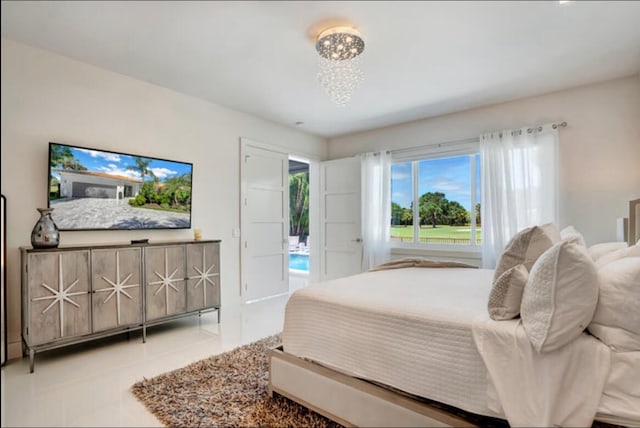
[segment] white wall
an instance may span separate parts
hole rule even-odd
[[[192,227],[203,229],[203,238],[222,239],[221,266],[222,306],[234,307],[239,301],[239,239],[232,237],[232,228],[239,228],[239,138],[244,137],[290,149],[293,153],[319,159],[326,158],[326,140],[241,113],[189,96],[8,40],[3,38],[1,44],[1,171],[2,193],[7,197],[8,297],[8,338],[11,358],[20,356],[20,268],[19,247],[30,245],[30,232],[39,217],[36,207],[46,207],[48,146],[49,141],[189,162],[194,163]],[[118,242],[127,242],[132,239],[147,238],[153,240],[192,239],[192,230],[168,231],[123,231],[61,232],[61,245]]]
[[[337,138],[329,139],[329,158],[334,159],[374,150],[404,148],[476,137],[485,132],[566,120],[569,127],[560,129],[560,227],[572,224],[583,233],[588,244],[616,240],[616,218],[628,216],[628,200],[640,197],[640,74],[630,77],[490,106]]]

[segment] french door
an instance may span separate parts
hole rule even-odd
[[[361,273],[362,267],[363,243],[361,237],[361,161],[359,157],[354,157],[320,162],[320,213],[321,243],[320,280],[326,280]]]
[[[265,148],[242,138],[241,145],[241,293],[245,302],[289,292],[288,245],[289,215],[288,154],[280,151]]]

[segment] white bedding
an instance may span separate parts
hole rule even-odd
[[[496,404],[498,396],[474,341],[472,326],[488,322],[487,302],[493,276],[493,270],[456,268],[438,269],[408,268],[361,274],[313,285],[295,292],[287,304],[283,334],[284,352],[312,360],[349,375],[384,384],[412,394],[428,398],[472,412],[490,416],[505,417],[501,407]],[[640,419],[640,392],[637,387],[639,357],[637,353],[611,354],[611,366],[598,409],[600,413],[616,417],[600,416],[596,419],[615,423],[639,424]]]
[[[283,334],[284,351],[300,357],[307,358],[350,375],[379,382],[412,394],[425,397],[469,411],[486,415],[497,415],[487,407],[487,372],[473,341],[471,324],[476,318],[487,319],[487,301],[493,275],[493,270],[455,268],[437,269],[410,268],[366,273],[310,286],[294,293],[287,304]]]
[[[540,427],[563,426],[591,426],[600,403],[604,386],[609,373],[611,352],[608,347],[594,337],[584,334],[561,348],[548,352],[537,352],[528,339],[520,319],[503,321],[489,321],[475,323],[473,327],[475,341],[486,365],[498,398],[496,405],[501,407],[510,425],[515,427],[530,426]]]

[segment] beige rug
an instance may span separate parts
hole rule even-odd
[[[185,427],[208,426],[313,427],[339,427],[339,425],[277,394],[273,399],[268,396],[268,365],[267,350],[280,342],[280,334],[259,341],[192,364],[180,369],[138,382],[132,386],[132,393],[166,426]]]
[[[131,388],[134,395],[166,426],[177,427],[219,426],[282,427],[338,427],[342,426],[277,394],[272,398],[268,396],[268,349],[280,343],[281,335],[276,335],[194,363],[183,368],[135,383]],[[439,403],[431,402],[435,406],[459,416],[478,426],[496,428],[508,428],[506,421],[467,413]],[[593,428],[609,428],[615,425],[595,422]]]

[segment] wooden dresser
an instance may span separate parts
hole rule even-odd
[[[30,358],[30,371],[33,372],[35,356],[37,352],[139,329],[143,330],[143,342],[146,342],[146,327],[182,317],[216,309],[220,323],[220,240],[185,241],[155,242],[140,244],[119,244],[62,247],[51,249],[21,248],[22,272],[22,328],[23,348]]]

